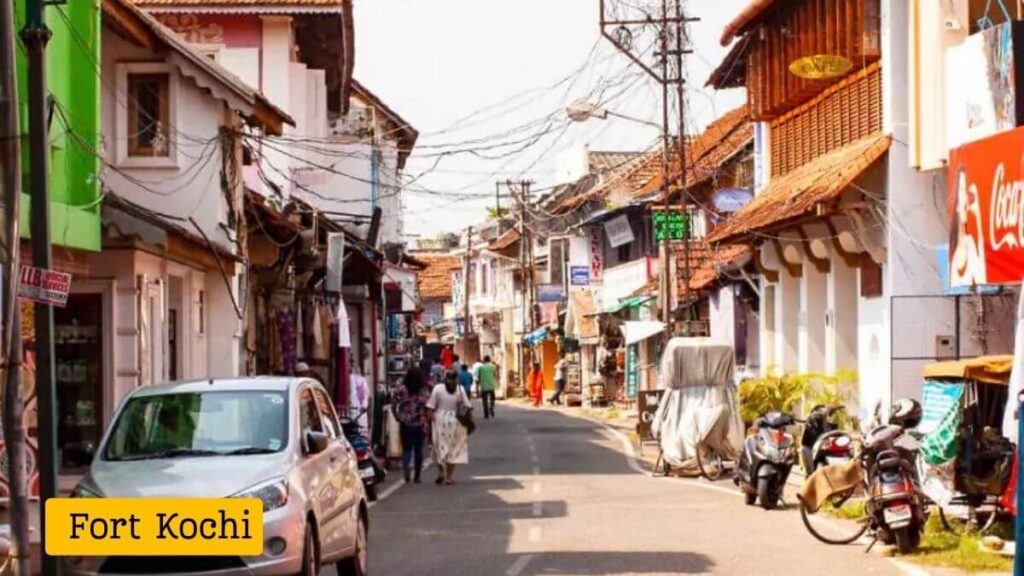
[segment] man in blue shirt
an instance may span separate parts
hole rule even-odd
[[[467,398],[472,398],[472,389],[474,380],[473,375],[470,371],[468,365],[462,364],[461,366],[461,370],[458,374],[458,381],[465,391]]]

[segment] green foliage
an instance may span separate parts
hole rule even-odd
[[[840,372],[833,376],[817,373],[800,374],[790,373],[780,375],[771,369],[767,376],[744,380],[740,385],[738,390],[741,418],[748,424],[753,422],[762,415],[774,411],[792,414],[802,418],[817,404],[832,405],[845,404],[849,401],[852,385],[856,380],[856,374],[852,372]],[[842,413],[835,415],[840,426],[846,426],[847,416]]]
[[[920,549],[908,559],[914,562],[927,565],[956,567],[969,573],[984,572],[998,572],[1009,573],[1013,567],[1013,559],[993,553],[982,551],[980,545],[982,536],[976,535],[959,536],[944,529],[937,513],[933,513],[928,520]],[[991,532],[1002,537],[1012,537],[1012,524],[1006,523],[995,527]]]

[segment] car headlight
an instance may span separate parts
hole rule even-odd
[[[76,485],[70,497],[87,498],[102,498],[103,496],[100,490],[83,482]]]
[[[255,498],[261,500],[263,504],[263,512],[267,512],[282,507],[287,504],[289,491],[287,481],[281,478],[261,483],[234,495],[233,497],[242,498]]]

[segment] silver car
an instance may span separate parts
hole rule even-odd
[[[320,384],[310,379],[278,378],[253,378],[228,380],[208,380],[140,388],[129,394],[118,410],[86,475],[75,489],[75,497],[254,497],[264,501],[264,550],[260,557],[86,557],[65,559],[67,573],[83,575],[104,574],[194,574],[239,575],[318,574],[321,565],[336,563],[340,576],[364,576],[367,571],[367,505],[363,485],[358,475],[355,455],[344,436],[328,395]]]

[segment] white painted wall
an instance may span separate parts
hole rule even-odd
[[[825,355],[827,291],[827,283],[826,274],[820,273],[811,262],[804,258],[800,283],[800,303],[798,339],[798,370],[803,373],[825,371]]]

